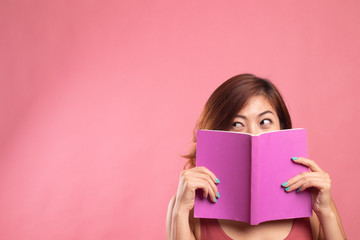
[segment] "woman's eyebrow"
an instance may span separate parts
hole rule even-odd
[[[274,115],[274,113],[272,111],[268,110],[266,111],[265,111],[259,114],[258,117],[262,117],[261,116],[266,114],[269,113]],[[246,120],[247,118],[245,116],[241,115],[236,115],[235,118],[242,118]]]
[[[268,110],[266,111],[265,111],[259,114],[258,117],[262,117],[261,116],[266,114],[269,113],[274,115],[274,113],[272,111]]]
[[[236,115],[235,118],[242,118],[246,120],[247,118],[245,116],[241,115]]]

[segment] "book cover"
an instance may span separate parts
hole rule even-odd
[[[264,133],[257,135],[229,131],[197,130],[197,142],[196,165],[206,167],[222,181],[217,185],[220,195],[216,204],[202,197],[201,189],[197,191],[195,200],[194,217],[224,219],[240,221],[255,225],[265,221],[294,218],[307,217],[312,216],[311,199],[311,194],[309,190],[301,192],[294,191],[287,193],[280,185],[301,172],[309,171],[307,167],[300,164],[295,164],[290,158],[295,157],[307,157],[306,129],[290,129]]]

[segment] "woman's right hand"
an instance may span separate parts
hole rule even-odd
[[[210,200],[216,203],[217,199],[220,195],[219,196],[218,190],[216,184],[220,182],[216,177],[210,170],[205,167],[196,167],[182,171],[181,174],[176,196],[176,203],[178,211],[185,213],[190,211],[194,207],[195,197],[195,189],[202,189],[204,198],[207,198],[209,195]]]

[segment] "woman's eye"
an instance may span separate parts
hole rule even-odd
[[[244,127],[244,125],[240,122],[235,122],[231,125],[234,127]]]
[[[269,119],[265,119],[261,121],[260,124],[263,125],[271,124],[273,122]]]

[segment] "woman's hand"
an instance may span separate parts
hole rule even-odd
[[[287,184],[283,184],[286,192],[295,191],[293,190],[302,191],[312,187],[312,207],[316,215],[317,222],[320,223],[321,228],[319,230],[318,239],[346,239],[346,237],[339,214],[331,197],[331,181],[328,173],[324,172],[314,161],[306,158],[298,157],[291,158],[295,163],[307,166],[312,171],[308,172],[304,172],[295,176],[287,181]]]
[[[295,190],[299,191],[303,191],[309,188],[313,188],[312,191],[312,207],[315,212],[318,216],[326,215],[332,212],[331,201],[331,181],[328,173],[324,172],[314,161],[306,158],[298,157],[291,158],[295,163],[304,165],[308,167],[312,171],[308,172],[303,172],[288,180],[286,185],[283,185],[288,193],[289,192]]]
[[[181,172],[180,179],[176,195],[171,200],[169,204],[167,216],[167,239],[178,239],[176,240],[184,239],[188,240],[190,239],[195,240],[196,233],[194,219],[190,212],[193,209],[195,200],[195,193],[196,189],[202,189],[204,198],[208,197],[214,202],[218,201],[216,199],[219,195],[216,184],[220,182],[211,171],[204,167],[195,167]]]
[[[211,201],[216,202],[219,195],[218,190],[216,184],[220,182],[212,172],[205,167],[193,167],[195,168],[188,169],[181,172],[180,179],[176,196],[176,204],[179,211],[184,212],[188,212],[194,207],[195,195],[195,189],[203,189],[203,195],[206,199],[209,195]]]

